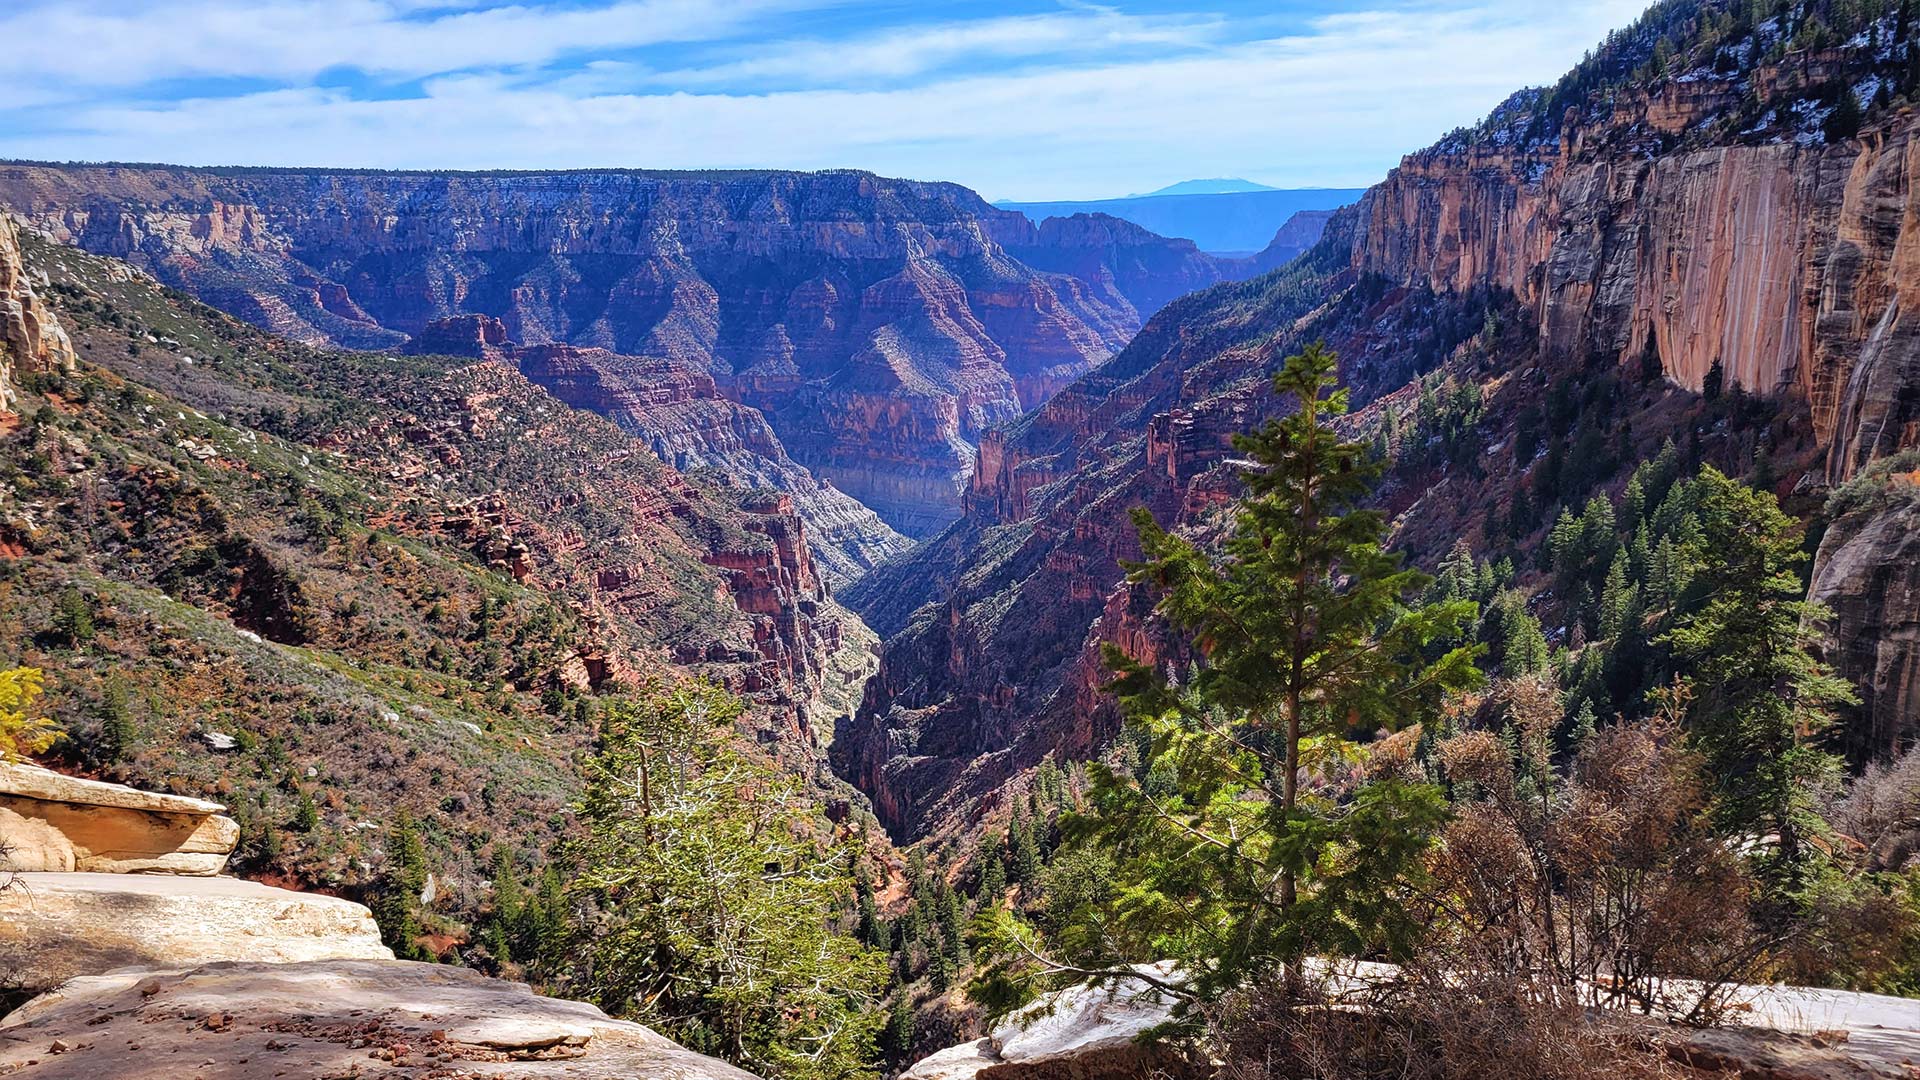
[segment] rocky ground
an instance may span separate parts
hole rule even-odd
[[[593,1080],[753,1080],[750,1074],[689,1051],[637,1024],[614,1020],[588,1004],[536,996],[527,987],[444,966],[388,960],[326,960],[297,963],[216,963],[181,971],[137,971],[75,979],[0,1020],[0,1074],[40,1080],[173,1080],[187,1076],[241,1080],[295,1077],[391,1076],[432,1080],[491,1077]]]

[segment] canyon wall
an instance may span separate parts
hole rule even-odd
[[[623,356],[606,350],[558,343],[524,346],[509,342],[505,325],[489,316],[468,315],[435,322],[406,344],[406,352],[422,355],[448,355],[505,362],[570,406],[600,414],[641,439],[665,463],[682,473],[695,472],[720,485],[785,493],[810,535],[810,545],[822,578],[834,588],[851,582],[883,561],[906,550],[912,543],[884,523],[873,511],[791,460],[761,412],[722,396],[712,376],[673,359]]]
[[[722,395],[761,411],[792,458],[908,535],[928,535],[956,516],[979,434],[1037,404],[1120,349],[1154,306],[1187,289],[1253,271],[1127,225],[1120,244],[1082,226],[1031,223],[955,185],[890,180],[863,173],[402,173],[104,166],[0,165],[0,202],[61,239],[126,260],[214,305],[295,340],[370,349],[392,347],[436,321],[466,312],[496,316],[519,344],[562,343],[673,363],[712,378]],[[1059,269],[1036,269],[1015,250]],[[1099,234],[1125,223],[1092,223]]]
[[[1643,142],[1711,128],[1740,102],[1741,78],[1685,83],[1685,90],[1622,95],[1603,127],[1572,127],[1560,140],[1529,144],[1515,129],[1531,115],[1516,101],[1512,127],[1470,142],[1451,141],[1410,157],[1362,200],[1354,268],[1444,293],[1491,287],[1512,291],[1528,309],[1543,349],[1559,357],[1633,363],[1650,350],[1674,383],[1699,391],[1717,366],[1724,383],[1763,393],[1790,393],[1808,402],[1819,439],[1829,445],[1827,480],[1842,482],[1872,458],[1912,445],[1920,435],[1920,402],[1901,389],[1920,380],[1920,227],[1910,193],[1920,164],[1920,118],[1902,111],[1857,138],[1831,142],[1794,137],[1652,155],[1629,151]]]

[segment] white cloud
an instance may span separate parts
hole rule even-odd
[[[832,0],[621,0],[595,7],[558,7],[537,3],[481,8],[469,3],[438,3],[419,0],[183,0],[135,9],[123,3],[55,0],[26,6],[0,19],[0,41],[30,42],[33,46],[10,51],[0,85],[45,80],[71,85],[133,87],[161,79],[212,77],[304,81],[330,69],[349,68],[383,77],[407,79],[476,68],[542,64],[573,53],[722,38],[765,16],[827,5]]]
[[[1158,17],[1131,16],[1106,8],[1083,8],[1061,13],[990,18],[893,29],[848,40],[792,40],[756,48],[740,59],[703,67],[685,68],[659,73],[652,81],[684,88],[771,81],[819,85],[841,85],[865,79],[900,79],[925,74],[963,61],[1045,59],[1052,61],[1149,48],[1183,52],[1219,40],[1228,29],[1226,21],[1216,16]]]
[[[1606,32],[1637,15],[1641,0],[1566,0],[1547,13],[1533,0],[1481,0],[1470,8],[1430,3],[1414,10],[1332,16],[1291,37],[1172,50],[1166,56],[1023,68],[1009,73],[943,76],[898,86],[813,86],[760,94],[627,89],[646,72],[612,63],[549,84],[524,72],[489,72],[432,79],[422,97],[375,101],[306,87],[158,105],[106,104],[71,110],[60,131],[14,138],[0,153],[29,157],[433,168],[712,167],[869,168],[882,173],[959,181],[993,196],[1043,198],[1097,197],[1197,176],[1236,175],[1283,185],[1369,183],[1404,154],[1479,116],[1515,88],[1554,79]],[[941,64],[939,47],[925,45],[916,64]],[[1000,40],[997,30],[972,41],[974,49]]]

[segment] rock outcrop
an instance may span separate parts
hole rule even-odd
[[[0,871],[142,873],[212,876],[221,872],[240,834],[236,821],[221,814],[225,807],[213,802],[67,776],[30,764],[0,762]]]
[[[1833,617],[1825,629],[1824,658],[1855,685],[1861,701],[1845,710],[1851,718],[1844,728],[1850,758],[1862,760],[1894,756],[1920,739],[1920,491],[1910,454],[1872,466],[1832,500],[1837,517],[1823,534],[1813,568],[1808,599],[1828,607]]]
[[[723,397],[711,375],[673,359],[624,356],[606,350],[555,343],[522,347],[509,341],[505,325],[489,316],[467,314],[431,324],[407,344],[407,352],[470,357],[514,364],[527,378],[570,406],[598,413],[646,442],[655,455],[678,471],[705,473],[727,485],[786,493],[808,530],[814,558],[828,584],[836,588],[857,579],[872,567],[906,550],[911,543],[854,498],[820,481],[790,457],[759,410]]]
[[[14,384],[20,372],[72,372],[78,359],[64,328],[36,293],[24,261],[16,225],[8,215],[0,212],[0,413],[10,409],[15,399]]]
[[[1149,308],[1181,289],[1249,272],[1109,218],[1091,230],[1126,232],[1125,244],[1096,243],[1078,226],[1039,227],[954,185],[891,180],[860,172],[687,174],[624,171],[467,174],[0,165],[0,202],[61,239],[123,259],[200,298],[287,337],[354,347],[390,348],[438,320],[468,312],[498,317],[511,339],[529,345],[563,343],[674,363],[713,378],[722,395],[761,410],[792,457],[908,535],[926,535],[956,516],[980,432],[1033,406],[1122,347]],[[1040,255],[1058,243],[1065,272],[1037,269],[1010,251]]]
[[[1920,165],[1920,115],[1898,112],[1858,139],[1773,138],[1755,145],[1709,145],[1667,153],[1630,152],[1632,140],[1717,130],[1742,106],[1751,75],[1736,72],[1624,95],[1602,119],[1566,125],[1557,138],[1527,137],[1541,107],[1536,93],[1517,96],[1472,139],[1451,139],[1410,157],[1362,200],[1353,257],[1356,271],[1448,294],[1490,288],[1511,291],[1528,310],[1545,354],[1636,365],[1650,351],[1673,382],[1698,391],[1717,367],[1725,383],[1761,393],[1789,392],[1808,402],[1818,438],[1829,447],[1827,478],[1842,482],[1871,459],[1920,442],[1920,403],[1902,391],[1920,378],[1920,222],[1910,196]]]
[[[392,959],[366,906],[336,897],[291,891],[232,878],[90,873],[13,874],[10,886],[0,892],[0,967],[15,986],[47,990],[71,978],[129,967],[178,968],[218,961],[291,962],[324,959]]]
[[[27,1003],[0,1023],[0,1072],[24,1071],[38,1080],[169,1080],[191,1072],[233,1080],[378,1075],[401,1077],[564,1077],[591,1080],[754,1080],[751,1074],[687,1050],[641,1025],[611,1019],[592,1005],[534,995],[529,987],[446,966],[398,961],[335,959],[292,963],[213,963],[182,970],[141,970],[79,978]]]
[[[699,672],[767,707],[768,739],[810,756],[829,734],[814,727],[823,702],[844,697],[844,672],[863,665],[869,638],[857,618],[832,601],[792,497],[776,491],[744,492],[698,483],[654,458],[636,436],[597,416],[569,409],[502,358],[391,386],[386,410],[364,426],[337,432],[327,442],[380,471],[420,501],[447,508],[431,525],[433,532],[458,539],[499,569],[578,606],[595,632],[578,665],[582,688],[609,680],[635,685],[673,665]]]
[[[1147,1076],[1197,1080],[1213,1071],[1140,1037],[1172,1019],[1172,998],[1140,980],[1124,980],[1099,987],[1079,986],[1055,992],[997,1022],[987,1037],[936,1053],[909,1067],[900,1080],[1023,1080],[1124,1080]]]

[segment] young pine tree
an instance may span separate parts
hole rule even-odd
[[[1412,942],[1403,890],[1444,813],[1439,792],[1427,785],[1377,781],[1342,801],[1302,791],[1307,768],[1354,753],[1347,736],[1434,718],[1444,693],[1477,682],[1473,647],[1457,647],[1429,665],[1420,656],[1436,640],[1457,637],[1475,612],[1470,600],[1414,607],[1430,579],[1384,549],[1385,517],[1362,505],[1378,472],[1364,445],[1342,439],[1329,422],[1346,411],[1347,394],[1335,386],[1336,358],[1318,344],[1287,360],[1272,385],[1297,408],[1235,443],[1250,465],[1234,529],[1219,557],[1161,528],[1144,509],[1134,514],[1146,560],[1130,569],[1132,579],[1160,592],[1159,612],[1192,640],[1201,659],[1190,677],[1177,682],[1111,648],[1107,651],[1129,719],[1151,735],[1148,758],[1134,776],[1096,768],[1092,810],[1070,822],[1076,845],[1101,848],[1111,857],[1110,888],[1075,902],[1072,913],[1050,912],[1045,937],[1003,916],[999,932],[1025,938],[975,984],[976,996],[993,1006],[1010,1001],[1037,976],[1116,974],[1143,956],[1175,960],[1191,980],[1174,992],[1191,999],[1278,976],[1297,986],[1306,955],[1400,954]],[[1151,773],[1164,778],[1150,790],[1135,778]]]
[[[587,947],[586,985],[603,1008],[643,1020],[686,1045],[781,1080],[839,1080],[866,1075],[885,1016],[879,1004],[888,980],[884,955],[834,927],[856,890],[849,850],[827,839],[799,782],[743,752],[732,724],[744,706],[715,687],[696,686],[650,692],[642,701],[608,707],[601,749],[588,765],[580,814],[586,834],[568,853],[576,872],[570,897],[599,911]]]

